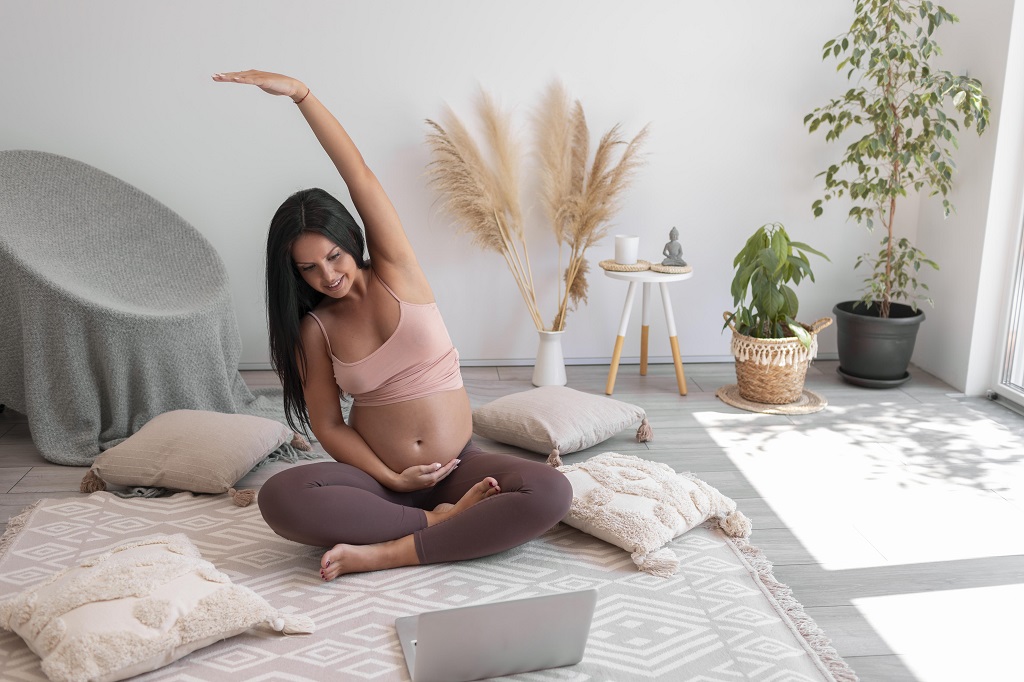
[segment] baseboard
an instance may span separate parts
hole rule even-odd
[[[463,359],[459,360],[462,366],[470,367],[491,366],[531,366],[535,363],[533,358],[510,359],[506,358],[478,359]],[[684,365],[708,363],[733,363],[733,357],[729,355],[710,355],[706,356],[683,356],[681,360]],[[566,358],[564,363],[568,366],[577,365],[610,365],[611,357],[597,357],[595,358]],[[272,370],[270,362],[243,362],[239,364],[239,369],[245,371]],[[649,364],[672,364],[673,360],[671,356],[648,357]],[[636,365],[640,363],[640,356],[620,358],[620,364],[627,365]],[[835,360],[839,358],[836,353],[819,353],[817,360]]]
[[[237,368],[241,371],[249,371],[272,370],[272,365],[268,362],[240,362]]]

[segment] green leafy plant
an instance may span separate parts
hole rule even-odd
[[[805,347],[810,347],[812,338],[807,329],[796,321],[799,308],[798,298],[790,283],[797,285],[805,277],[815,281],[807,254],[813,254],[828,259],[824,254],[803,243],[791,241],[784,227],[781,223],[770,223],[762,226],[751,236],[733,261],[735,273],[731,288],[736,310],[727,317],[725,327],[732,323],[740,334],[757,338],[775,338],[798,337]]]
[[[942,194],[945,216],[955,209],[947,198],[955,168],[951,153],[958,147],[959,117],[967,130],[973,127],[980,136],[988,126],[991,107],[978,79],[930,69],[928,61],[942,52],[932,35],[939,26],[959,22],[957,17],[929,0],[857,0],[854,21],[847,33],[824,43],[822,58],[838,60],[837,71],[846,71],[847,79],[856,82],[845,94],[807,115],[804,120],[811,133],[824,128],[826,141],[838,141],[846,132],[856,136],[838,163],[819,174],[825,179],[824,196],[812,204],[814,216],[823,214],[823,203],[847,195],[853,202],[848,216],[871,230],[878,221],[885,231],[879,255],[865,254],[856,261],[872,266],[861,301],[869,305],[876,305],[880,317],[888,317],[892,301],[904,300],[916,309],[918,300],[926,297],[927,286],[916,277],[923,266],[939,267],[906,239],[893,238],[898,198],[907,196],[908,190]],[[952,105],[953,115],[943,108]]]
[[[885,300],[886,293],[884,287],[887,282],[892,286],[891,300],[905,299],[913,309],[917,311],[917,301],[923,300],[932,306],[932,299],[925,293],[928,289],[927,284],[917,278],[922,265],[927,265],[937,270],[939,266],[910,243],[907,238],[900,238],[890,250],[888,234],[882,240],[881,248],[876,257],[866,254],[859,256],[854,267],[858,268],[862,265],[869,265],[872,273],[864,279],[864,294],[860,302],[865,305],[875,306],[877,302]],[[888,313],[879,316],[888,317]]]

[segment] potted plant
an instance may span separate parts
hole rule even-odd
[[[979,80],[930,68],[929,58],[942,52],[932,36],[939,25],[957,23],[957,17],[929,0],[857,0],[855,19],[848,32],[823,44],[823,59],[837,59],[837,70],[856,83],[845,94],[808,114],[804,120],[811,133],[823,128],[827,142],[852,136],[840,160],[818,175],[825,178],[824,196],[813,203],[814,216],[821,216],[824,203],[847,195],[853,201],[848,216],[871,230],[879,223],[883,228],[880,252],[859,256],[855,265],[869,269],[861,299],[836,305],[839,373],[851,383],[876,387],[895,386],[909,379],[908,367],[923,314],[917,301],[927,300],[927,285],[918,278],[922,268],[939,268],[906,238],[895,233],[897,200],[920,190],[942,195],[945,216],[954,209],[947,197],[955,167],[952,157],[961,125],[982,134],[989,123],[990,107]]]
[[[724,313],[725,325],[733,330],[731,349],[735,358],[738,390],[742,397],[753,402],[779,405],[794,402],[802,395],[806,371],[817,350],[816,334],[833,322],[824,317],[809,327],[796,321],[799,305],[797,294],[788,284],[798,285],[805,277],[815,281],[807,254],[818,255],[828,260],[827,256],[803,243],[791,241],[783,225],[779,223],[770,223],[760,227],[748,240],[733,262],[735,273],[731,288],[736,310]]]

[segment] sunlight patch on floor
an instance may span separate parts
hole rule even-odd
[[[853,603],[876,632],[900,658],[920,682],[962,682],[968,680],[1002,680],[1021,679],[1019,662],[1020,636],[1019,615],[1024,608],[1024,584],[855,599]]]
[[[998,556],[1024,553],[1024,534],[1008,534],[1005,529],[1024,526],[1024,509],[987,488],[997,480],[1005,480],[1012,469],[1023,465],[1004,451],[986,460],[983,448],[971,447],[971,458],[953,449],[939,462],[928,464],[921,453],[911,453],[883,437],[872,424],[836,425],[750,424],[747,420],[731,420],[732,414],[708,411],[695,414],[696,418],[821,566],[829,570]]]

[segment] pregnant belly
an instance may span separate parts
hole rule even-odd
[[[399,473],[416,464],[446,463],[458,455],[472,435],[472,419],[468,396],[462,388],[414,400],[380,406],[353,406],[348,423],[391,470]]]

